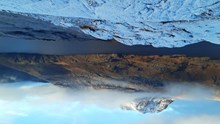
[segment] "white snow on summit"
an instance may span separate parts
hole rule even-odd
[[[113,39],[128,45],[139,45],[137,44],[148,45],[150,44],[156,47],[179,47],[203,41],[208,41],[213,43],[220,44],[220,0],[0,0],[0,10],[7,10],[20,13],[30,13],[27,15],[46,20],[63,27],[70,27],[77,26],[85,33],[104,40]],[[76,19],[81,23],[76,23]]]
[[[174,100],[169,98],[158,98],[154,97],[152,98],[143,98],[135,99],[134,101],[121,105],[121,108],[124,110],[131,110],[140,112],[144,114],[147,113],[157,113],[162,111],[166,109]]]

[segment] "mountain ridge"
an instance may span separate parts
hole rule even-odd
[[[59,1],[55,0],[27,1],[8,0],[7,2],[1,2],[0,6],[0,10],[5,10],[22,15],[29,16],[46,21],[49,21],[54,24],[65,28],[72,27],[77,27],[86,34],[90,35],[99,39],[106,40],[114,40],[127,45],[152,45],[155,47],[168,47],[172,48],[177,47],[181,47],[190,44],[206,41],[211,42],[216,44],[220,44],[219,40],[220,10],[219,12],[220,2],[217,0],[212,0],[204,2],[203,0],[182,0],[178,1],[172,0],[143,1],[139,0],[122,0],[122,1],[90,0],[77,1],[73,0],[65,0]]]

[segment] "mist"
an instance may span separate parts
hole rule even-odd
[[[68,124],[88,124],[92,123],[101,124],[105,123],[110,124],[112,123],[117,124],[123,123],[134,124],[143,124],[147,122],[155,124],[164,124],[168,123],[173,124],[187,124],[186,118],[190,118],[190,122],[209,124],[207,120],[216,120],[216,121],[211,124],[216,124],[215,122],[220,122],[218,118],[220,115],[220,108],[216,107],[220,105],[220,102],[212,99],[215,94],[215,89],[210,88],[199,85],[195,86],[184,82],[182,85],[167,85],[163,92],[133,93],[129,93],[111,90],[95,90],[90,88],[80,89],[81,90],[59,87],[49,83],[33,82],[19,82],[15,83],[5,83],[0,85],[0,124],[17,124],[33,122],[34,120],[40,120],[44,123],[53,124],[66,122]],[[143,97],[169,97],[175,100],[167,109],[159,113],[151,114],[144,114],[134,111],[128,111],[120,109],[120,105],[131,101],[137,98],[141,98]],[[204,106],[210,106],[205,108]],[[40,123],[39,121],[35,123]]]

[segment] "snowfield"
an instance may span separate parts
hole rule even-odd
[[[152,45],[156,47],[179,47],[203,41],[208,41],[213,43],[220,44],[220,0],[0,0],[0,10],[4,10],[52,22],[53,24],[64,27],[77,27],[85,33],[97,38],[105,40],[114,39],[124,44],[131,45]]]

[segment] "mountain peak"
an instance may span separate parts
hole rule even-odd
[[[124,110],[132,110],[140,112],[144,114],[147,113],[157,113],[162,111],[166,109],[168,106],[169,105],[173,102],[173,99],[168,98],[164,98],[150,97],[152,98],[145,97],[147,98],[142,98],[136,99],[133,101],[125,104],[120,107]]]

